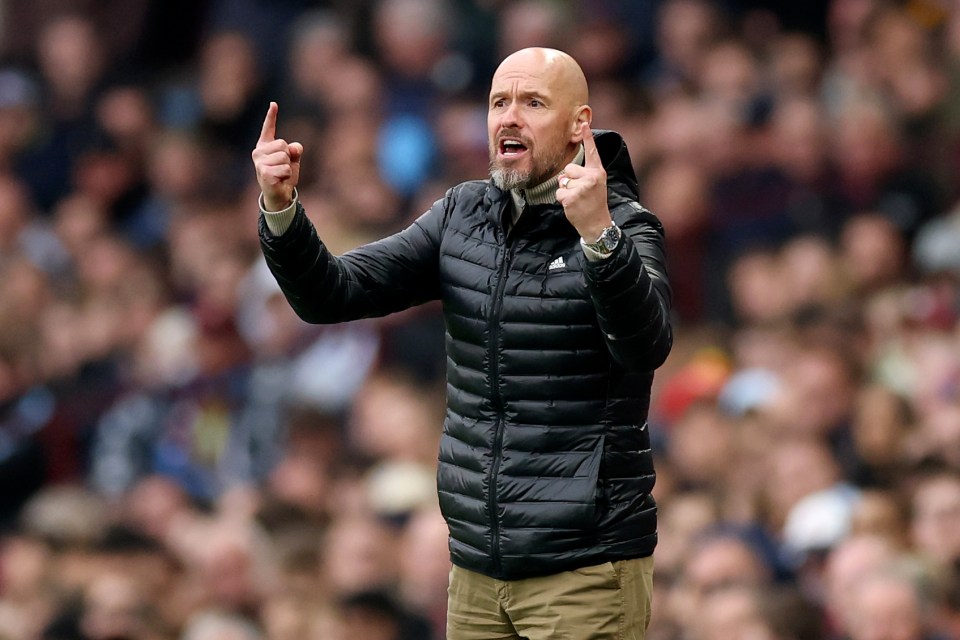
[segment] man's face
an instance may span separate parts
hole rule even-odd
[[[573,105],[564,91],[555,71],[548,66],[538,65],[523,61],[508,62],[498,69],[492,80],[487,119],[490,154],[490,175],[496,185],[504,190],[534,186],[557,174],[572,157],[576,146],[573,140],[577,105]]]

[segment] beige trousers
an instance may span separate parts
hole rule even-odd
[[[448,593],[447,640],[643,640],[650,620],[653,570],[653,557],[606,563],[542,577],[510,581],[498,580],[454,566],[451,572]]]

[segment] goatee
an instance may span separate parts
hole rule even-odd
[[[524,172],[519,170],[500,167],[491,161],[489,172],[493,184],[503,191],[507,191],[515,189],[521,189],[529,187],[530,172]]]
[[[501,166],[496,162],[495,151],[491,150],[491,160],[489,166],[489,173],[493,184],[502,190],[525,189],[538,185],[560,172],[563,166],[565,150],[561,148],[549,158],[544,155],[535,154],[533,158],[533,165],[530,170],[526,171]]]

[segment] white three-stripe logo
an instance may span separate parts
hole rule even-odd
[[[548,270],[554,270],[561,269],[565,267],[565,263],[564,258],[561,256],[553,260],[548,266]]]

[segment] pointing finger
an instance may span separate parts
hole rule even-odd
[[[602,164],[592,131],[589,124],[585,122],[581,124],[582,141],[584,146],[585,155],[584,162],[584,167],[597,168],[603,168]]]
[[[278,110],[278,106],[276,102],[270,102],[267,113],[264,120],[259,140],[258,142],[269,142],[275,140],[276,130],[276,123]]]

